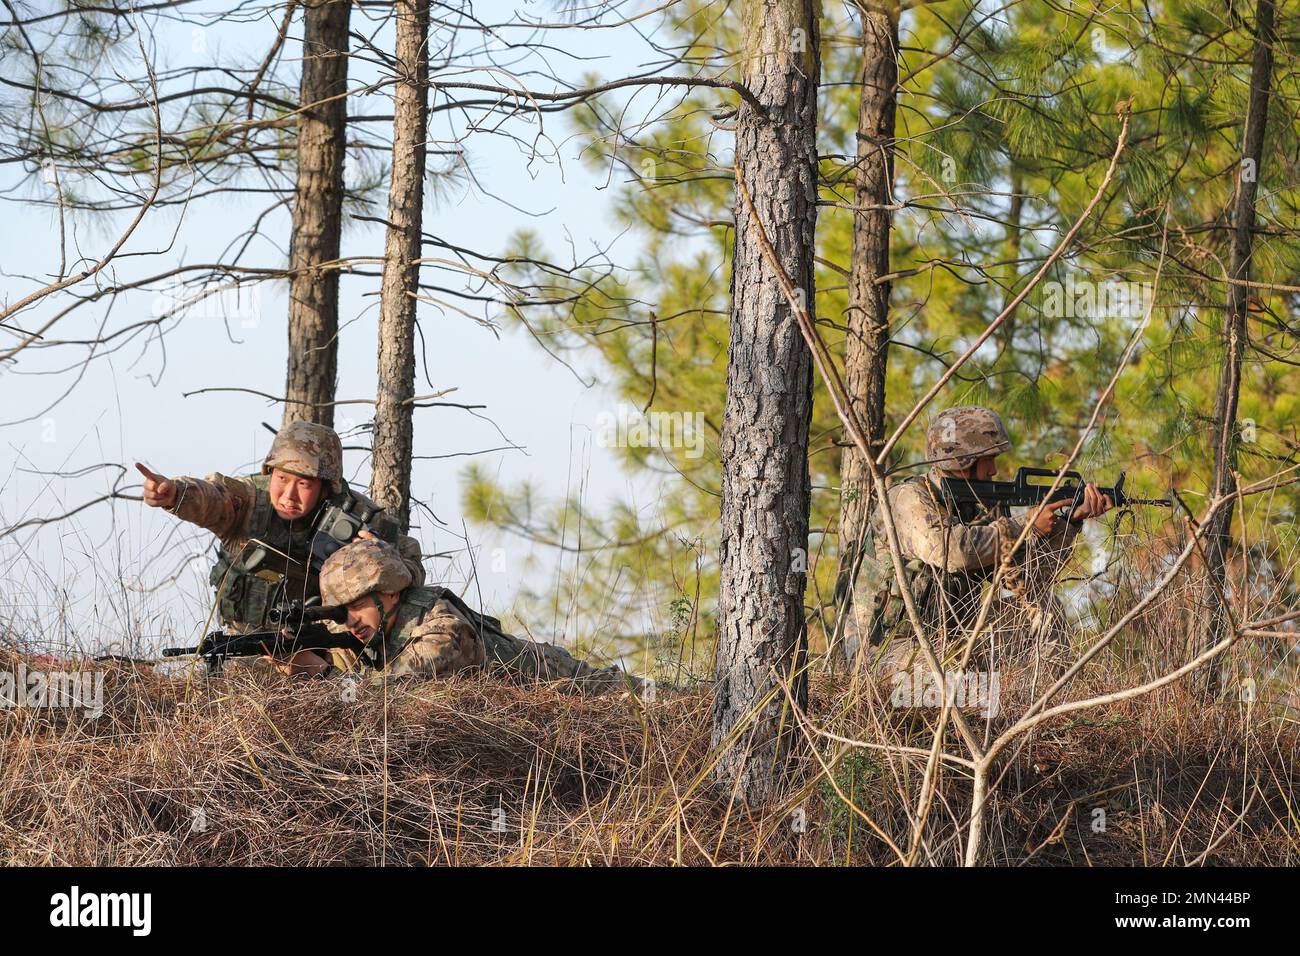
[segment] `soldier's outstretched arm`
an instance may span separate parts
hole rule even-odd
[[[162,508],[184,520],[204,528],[222,539],[234,536],[242,530],[249,517],[256,499],[256,491],[251,482],[214,473],[203,479],[188,477],[166,478],[137,463],[137,469],[145,476],[144,497],[146,505]]]

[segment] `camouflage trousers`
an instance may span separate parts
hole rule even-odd
[[[643,682],[615,666],[597,668],[576,658],[558,646],[515,637],[490,626],[484,626],[481,633],[486,654],[486,667],[489,673],[517,685],[550,682],[560,689],[585,695],[600,695],[628,691],[639,692]],[[338,672],[356,672],[361,670],[357,656],[351,651],[336,649],[328,653],[330,662]]]
[[[560,686],[578,693],[592,695],[640,690],[642,682],[614,665],[599,669],[576,658],[558,646],[515,637],[493,628],[483,628],[489,669],[516,683],[541,681],[558,682]]]
[[[1016,600],[1001,597],[993,601],[986,621],[976,638],[964,665],[966,670],[995,671],[1002,670],[1037,671],[1045,675],[1059,675],[1070,662],[1070,642],[1065,611],[1059,600],[1053,596],[1031,608]],[[928,666],[909,625],[904,624],[881,644],[864,646],[857,667],[876,680],[887,680],[897,673]],[[976,616],[972,614],[954,626],[928,628],[927,633],[932,648],[944,669],[956,668],[966,654]]]

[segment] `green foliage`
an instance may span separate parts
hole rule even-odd
[[[1095,16],[1040,4],[1008,8],[1002,20],[964,29],[961,54],[940,56],[953,45],[952,24],[980,21],[977,4],[914,7],[903,16],[895,194],[909,207],[894,213],[888,418],[896,423],[937,375],[1008,305],[1091,202],[1115,149],[1127,103],[1131,130],[1114,179],[1066,254],[944,391],[932,408],[979,401],[1001,409],[1017,446],[1008,465],[1063,462],[1136,334],[1142,338],[1076,467],[1109,479],[1125,468],[1132,488],[1152,492],[1176,483],[1194,503],[1210,482],[1209,427],[1218,373],[1229,230],[1223,225],[1235,188],[1252,41],[1249,26],[1211,5],[1179,0],[1155,23],[1137,3]],[[513,311],[552,347],[596,358],[613,397],[655,410],[703,411],[711,435],[705,455],[694,461],[663,447],[618,449],[628,470],[661,480],[667,510],[580,510],[584,541],[596,541],[602,570],[565,589],[563,599],[597,612],[612,574],[643,599],[634,610],[670,608],[700,584],[699,619],[708,623],[716,596],[718,438],[724,401],[731,229],[730,137],[713,116],[732,96],[708,91],[691,93],[664,121],[634,136],[615,136],[619,105],[593,101],[575,120],[593,166],[624,173],[615,214],[644,238],[641,255],[620,277],[516,275],[564,299],[564,306]],[[824,203],[818,226],[817,313],[832,352],[840,352],[851,255],[852,154],[859,92],[854,22],[827,22],[824,49],[821,142]],[[1265,476],[1295,455],[1296,347],[1290,319],[1295,297],[1264,292],[1243,374],[1241,416],[1252,419],[1260,438],[1241,457],[1245,478]],[[835,568],[841,429],[818,380],[809,464],[814,488],[808,606],[825,614]],[[1275,98],[1260,191],[1260,218],[1285,235],[1296,228],[1294,99]],[[699,56],[739,47],[735,17],[694,2],[681,7],[679,27]],[[1256,279],[1294,284],[1300,253],[1293,242],[1260,240],[1253,266]],[[1248,534],[1282,550],[1294,535],[1260,511],[1247,514]],[[1075,308],[1051,309],[1050,287],[1090,286],[1096,296]],[[685,579],[676,543],[682,535],[700,543],[701,574]],[[899,445],[899,463],[920,459],[925,416]],[[557,536],[552,517],[522,532],[539,541]],[[512,507],[536,497],[535,488],[499,492]],[[538,252],[537,237],[519,236],[514,251]],[[479,509],[475,514],[502,529],[520,531]],[[1020,195],[1019,220],[1012,222],[1012,193]],[[650,633],[632,622],[626,634]]]
[[[846,846],[845,853],[851,853],[852,847],[857,840],[857,831],[866,828],[848,801],[860,811],[868,811],[875,801],[874,794],[884,778],[883,768],[867,750],[853,750],[846,753],[833,769],[833,786],[830,779],[823,778],[818,784],[819,797],[829,811],[827,825],[830,837],[836,844]]]

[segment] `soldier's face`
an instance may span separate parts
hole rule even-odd
[[[269,487],[269,494],[273,506],[278,515],[285,520],[293,520],[311,513],[320,500],[323,486],[323,479],[302,477],[277,469],[272,469]]]
[[[354,636],[363,642],[367,642],[374,636],[380,625],[380,610],[376,606],[370,595],[366,595],[347,605],[347,627]],[[377,596],[383,608],[385,618],[397,603],[399,598],[398,593],[380,592]]]
[[[989,481],[994,479],[998,472],[996,455],[978,459],[968,469],[947,471],[943,473],[952,477],[975,481]]]

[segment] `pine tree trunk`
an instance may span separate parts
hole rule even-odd
[[[798,708],[806,705],[806,631],[803,608],[806,578],[810,487],[807,458],[812,402],[812,359],[773,271],[764,260],[756,225],[737,189],[729,356],[721,458],[723,463],[717,673],[713,719],[713,743],[721,752],[714,779],[749,805],[770,802],[781,792],[796,731],[783,684]],[[782,265],[811,308],[814,301],[813,259],[817,193],[816,132],[819,68],[817,8],[811,0],[745,0],[746,47],[742,79],[763,107],[761,111],[742,98],[737,120],[736,151],[738,169]]]
[[[339,276],[337,268],[316,268],[339,258],[343,199],[346,123],[346,103],[350,2],[346,0],[305,0],[302,74],[300,84],[301,111],[297,117],[297,177],[289,257],[290,276],[288,330],[288,356],[284,424],[304,419],[332,426],[337,370],[338,292]]]
[[[862,8],[862,63],[854,199],[854,211],[845,352],[845,383],[848,399],[864,426],[872,448],[878,450],[885,441],[885,388],[889,340],[889,283],[878,280],[889,272],[889,247],[892,213],[883,207],[892,201],[898,38],[898,9],[894,0],[868,0]],[[841,460],[840,559],[835,593],[837,612],[843,616],[851,613],[852,587],[872,510],[868,468],[858,448],[850,442],[844,449]],[[849,629],[836,646],[843,660],[852,662],[858,651],[856,629]]]
[[[427,40],[429,21],[427,0],[396,0],[397,23],[396,53],[398,82],[395,88],[392,172],[379,321],[378,390],[373,439],[371,496],[397,518],[404,532],[409,526],[413,430],[412,418],[415,375],[414,339],[422,232],[423,188],[426,164],[426,137],[428,90]]]
[[[1229,258],[1229,277],[1249,281],[1255,219],[1255,200],[1261,168],[1275,44],[1274,0],[1259,0],[1242,158],[1232,213],[1233,230]],[[1235,492],[1238,449],[1237,418],[1242,366],[1248,333],[1247,322],[1248,289],[1245,285],[1229,284],[1227,292],[1224,331],[1224,352],[1214,411],[1215,437],[1214,495],[1231,495]],[[1227,619],[1219,594],[1227,585],[1227,562],[1232,543],[1231,528],[1234,508],[1231,501],[1211,518],[1207,529],[1206,552],[1210,614],[1202,640],[1202,652],[1226,637]],[[1218,666],[1207,667],[1203,687],[1210,696],[1218,695]]]

